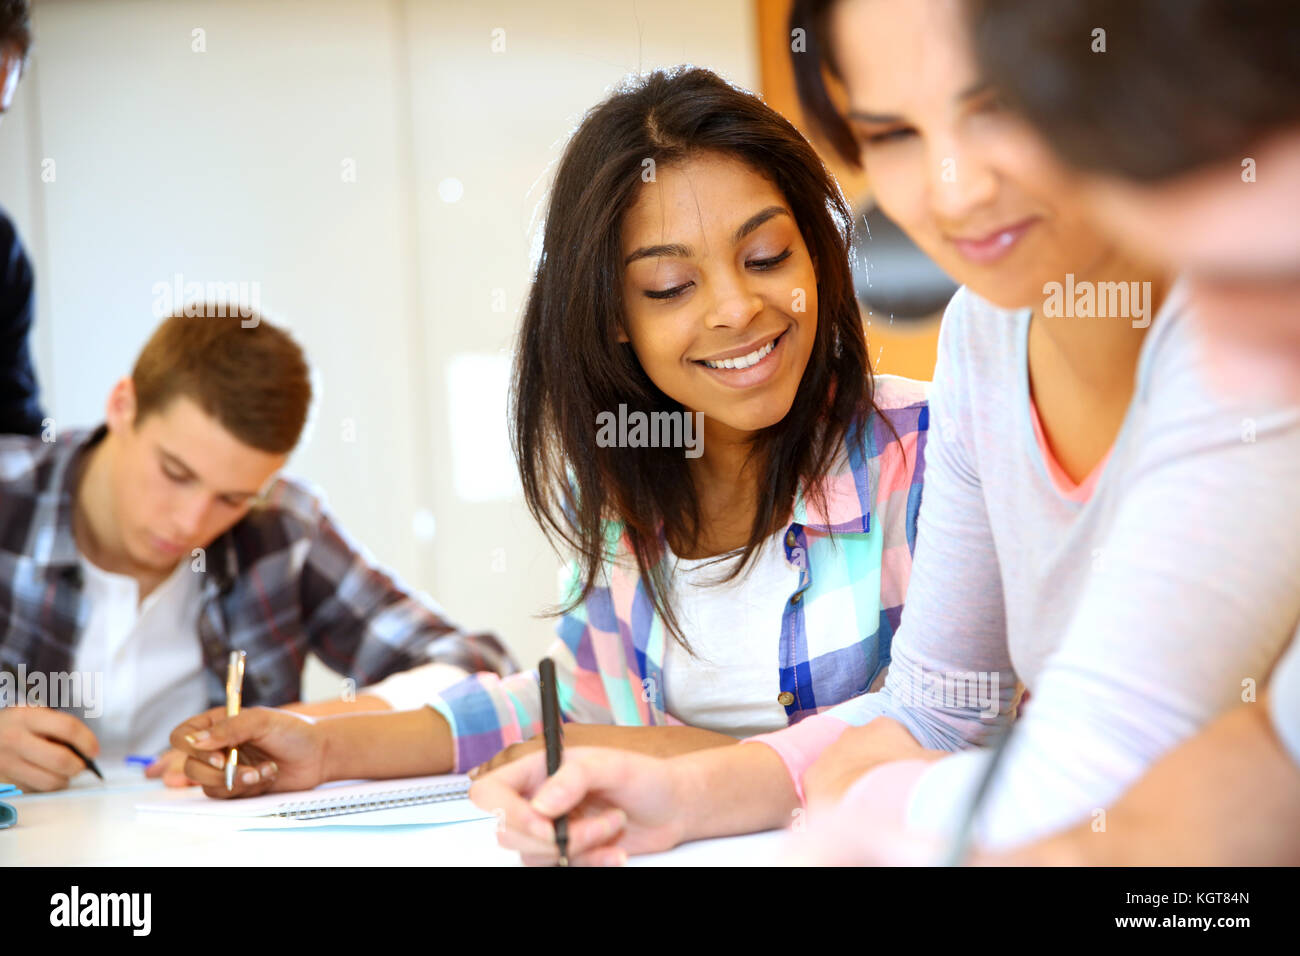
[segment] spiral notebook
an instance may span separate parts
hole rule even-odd
[[[426,777],[371,781],[344,781],[327,784],[315,789],[228,800],[210,798],[197,789],[168,792],[164,798],[135,805],[139,812],[245,821],[251,828],[266,829],[327,825],[354,826],[436,825],[480,819],[492,816],[473,805],[466,797],[470,781],[464,775],[442,775]]]

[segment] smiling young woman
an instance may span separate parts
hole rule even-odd
[[[513,391],[514,438],[526,499],[538,521],[574,558],[574,581],[554,648],[566,718],[586,724],[624,725],[602,734],[569,725],[570,741],[636,745],[651,739],[686,741],[672,750],[721,744],[786,725],[870,687],[888,665],[890,638],[901,610],[923,471],[926,408],[923,384],[871,374],[849,263],[851,216],[837,186],[803,136],[762,101],[702,69],[683,69],[640,77],[591,110],[567,146],[552,187],[539,266],[523,317]],[[450,690],[432,704],[454,730],[458,766],[470,767],[538,731],[536,677],[526,673],[500,682],[485,675]],[[701,416],[702,455],[684,454],[682,448],[612,446],[596,439],[595,422],[626,406],[639,413]]]

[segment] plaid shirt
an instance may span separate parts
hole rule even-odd
[[[924,453],[928,419],[926,384],[890,376],[877,376],[876,403],[883,416],[862,414],[850,426],[838,464],[825,481],[826,511],[819,514],[800,488],[782,539],[787,560],[800,571],[799,583],[785,604],[780,622],[779,671],[780,698],[790,725],[867,691],[889,663],[892,637],[899,623],[909,576],[924,473]],[[663,706],[665,626],[652,609],[627,543],[615,525],[610,534],[619,544],[618,555],[604,570],[603,580],[580,606],[561,618],[550,654],[556,664],[558,699],[565,721],[636,726],[681,725]],[[429,703],[446,718],[456,740],[456,771],[479,764],[507,745],[541,733],[540,698],[536,670],[503,678],[487,674],[472,675],[442,692]]]
[[[198,626],[210,706],[223,704],[227,657],[232,648],[248,652],[244,705],[281,705],[300,699],[302,671],[307,652],[315,652],[326,665],[364,685],[420,664],[438,660],[470,670],[513,671],[513,661],[493,634],[461,632],[428,598],[408,591],[332,521],[318,493],[300,481],[279,477],[264,498],[190,564],[201,574]],[[107,430],[102,426],[93,433],[66,432],[53,444],[22,436],[0,436],[0,671],[69,672],[90,609],[83,596],[78,551],[72,529],[78,468],[84,454]]]

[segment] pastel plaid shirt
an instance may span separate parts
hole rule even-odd
[[[315,652],[326,665],[365,686],[393,673],[436,660],[469,670],[512,672],[514,663],[495,635],[460,631],[429,598],[409,591],[344,534],[325,509],[319,494],[302,482],[280,476],[257,505],[190,563],[202,576],[198,625],[210,707],[223,703],[226,662],[231,648],[248,652],[244,705],[282,705],[299,699],[301,675],[307,652]],[[52,444],[27,436],[0,436],[0,672],[58,673],[71,671],[77,643],[89,609],[83,597],[77,545],[72,530],[78,467],[84,453],[106,433],[103,426],[92,433],[68,431]]]
[[[890,663],[890,643],[899,623],[909,577],[922,488],[928,416],[926,383],[878,375],[875,397],[880,416],[865,412],[852,422],[836,465],[825,481],[826,513],[819,513],[799,489],[783,539],[787,560],[800,571],[799,581],[774,627],[779,626],[779,699],[790,725],[867,691]],[[626,541],[616,525],[610,532],[619,549],[599,584],[581,605],[559,619],[558,636],[548,653],[556,662],[558,696],[564,721],[635,726],[681,725],[663,706],[665,626],[653,611]],[[503,677],[479,673],[451,686],[429,702],[448,721],[455,740],[455,770],[460,771],[484,762],[505,746],[541,733],[540,698],[536,670]]]

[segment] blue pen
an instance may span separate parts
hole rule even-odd
[[[157,761],[156,757],[141,755],[129,755],[124,758],[127,766],[137,766],[143,769],[147,768]]]

